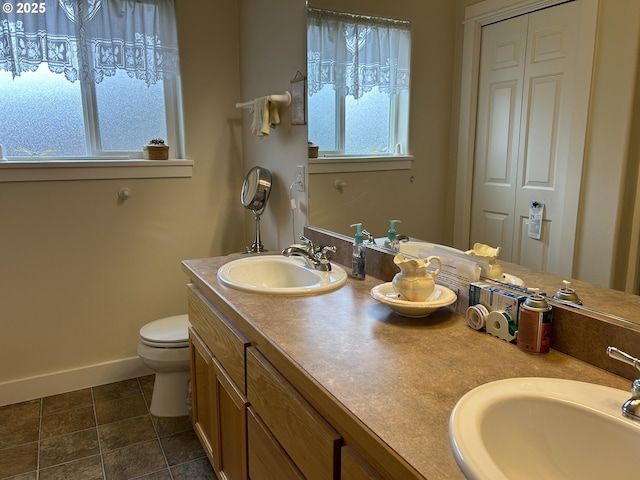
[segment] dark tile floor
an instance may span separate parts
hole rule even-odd
[[[0,479],[25,480],[110,480],[143,479],[150,480],[217,479],[187,417],[161,418],[150,415],[148,408],[151,398],[154,376],[143,377],[0,407]]]

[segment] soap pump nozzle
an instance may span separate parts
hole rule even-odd
[[[397,233],[395,229],[396,222],[397,223],[401,223],[401,221],[399,220],[390,220],[390,227],[388,231],[388,239],[389,241],[393,241],[397,240]]]
[[[398,242],[397,237],[397,233],[395,227],[396,223],[400,223],[400,220],[390,220],[390,225],[389,229],[387,233],[387,238],[385,241],[385,246],[390,248],[395,249]]]
[[[356,227],[356,233],[354,237],[354,244],[362,244],[363,242],[362,223],[355,223],[350,225],[352,227]]]

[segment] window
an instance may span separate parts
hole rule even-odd
[[[387,156],[408,151],[408,131],[410,56],[410,22],[350,14],[309,8],[308,13],[307,36],[308,86],[308,122],[309,140],[318,145],[321,156]]]
[[[5,156],[13,160],[38,160],[64,157],[108,159],[142,158],[142,146],[155,137],[163,137],[170,146],[173,158],[181,155],[178,57],[174,2],[170,0],[48,0],[37,4],[37,11],[25,6],[35,4],[7,2],[0,13],[0,137]]]

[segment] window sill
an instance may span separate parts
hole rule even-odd
[[[414,157],[411,155],[393,155],[395,156],[357,157],[321,157],[309,159],[309,174],[331,173],[352,172],[383,171],[392,170],[406,170],[411,168]]]
[[[190,160],[173,159],[169,160],[123,160],[53,159],[49,160],[26,161],[18,160],[0,161],[0,183],[9,182],[24,182],[47,181],[76,180],[126,179],[141,178],[192,178],[193,166],[194,162]]]

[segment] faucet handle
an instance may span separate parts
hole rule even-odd
[[[634,357],[612,346],[609,346],[606,351],[609,357],[635,367],[638,370],[640,370],[640,359]]]
[[[330,252],[335,253],[337,250],[338,249],[334,246],[326,246],[322,248],[321,253],[321,258],[327,258],[327,253]]]
[[[373,235],[369,232],[367,230],[363,229],[361,233],[368,238],[367,239],[367,240],[369,244],[375,244],[375,241]]]
[[[311,253],[315,253],[315,247],[313,241],[312,241],[303,235],[301,235],[300,238],[301,241],[303,245],[304,245],[308,248]]]

